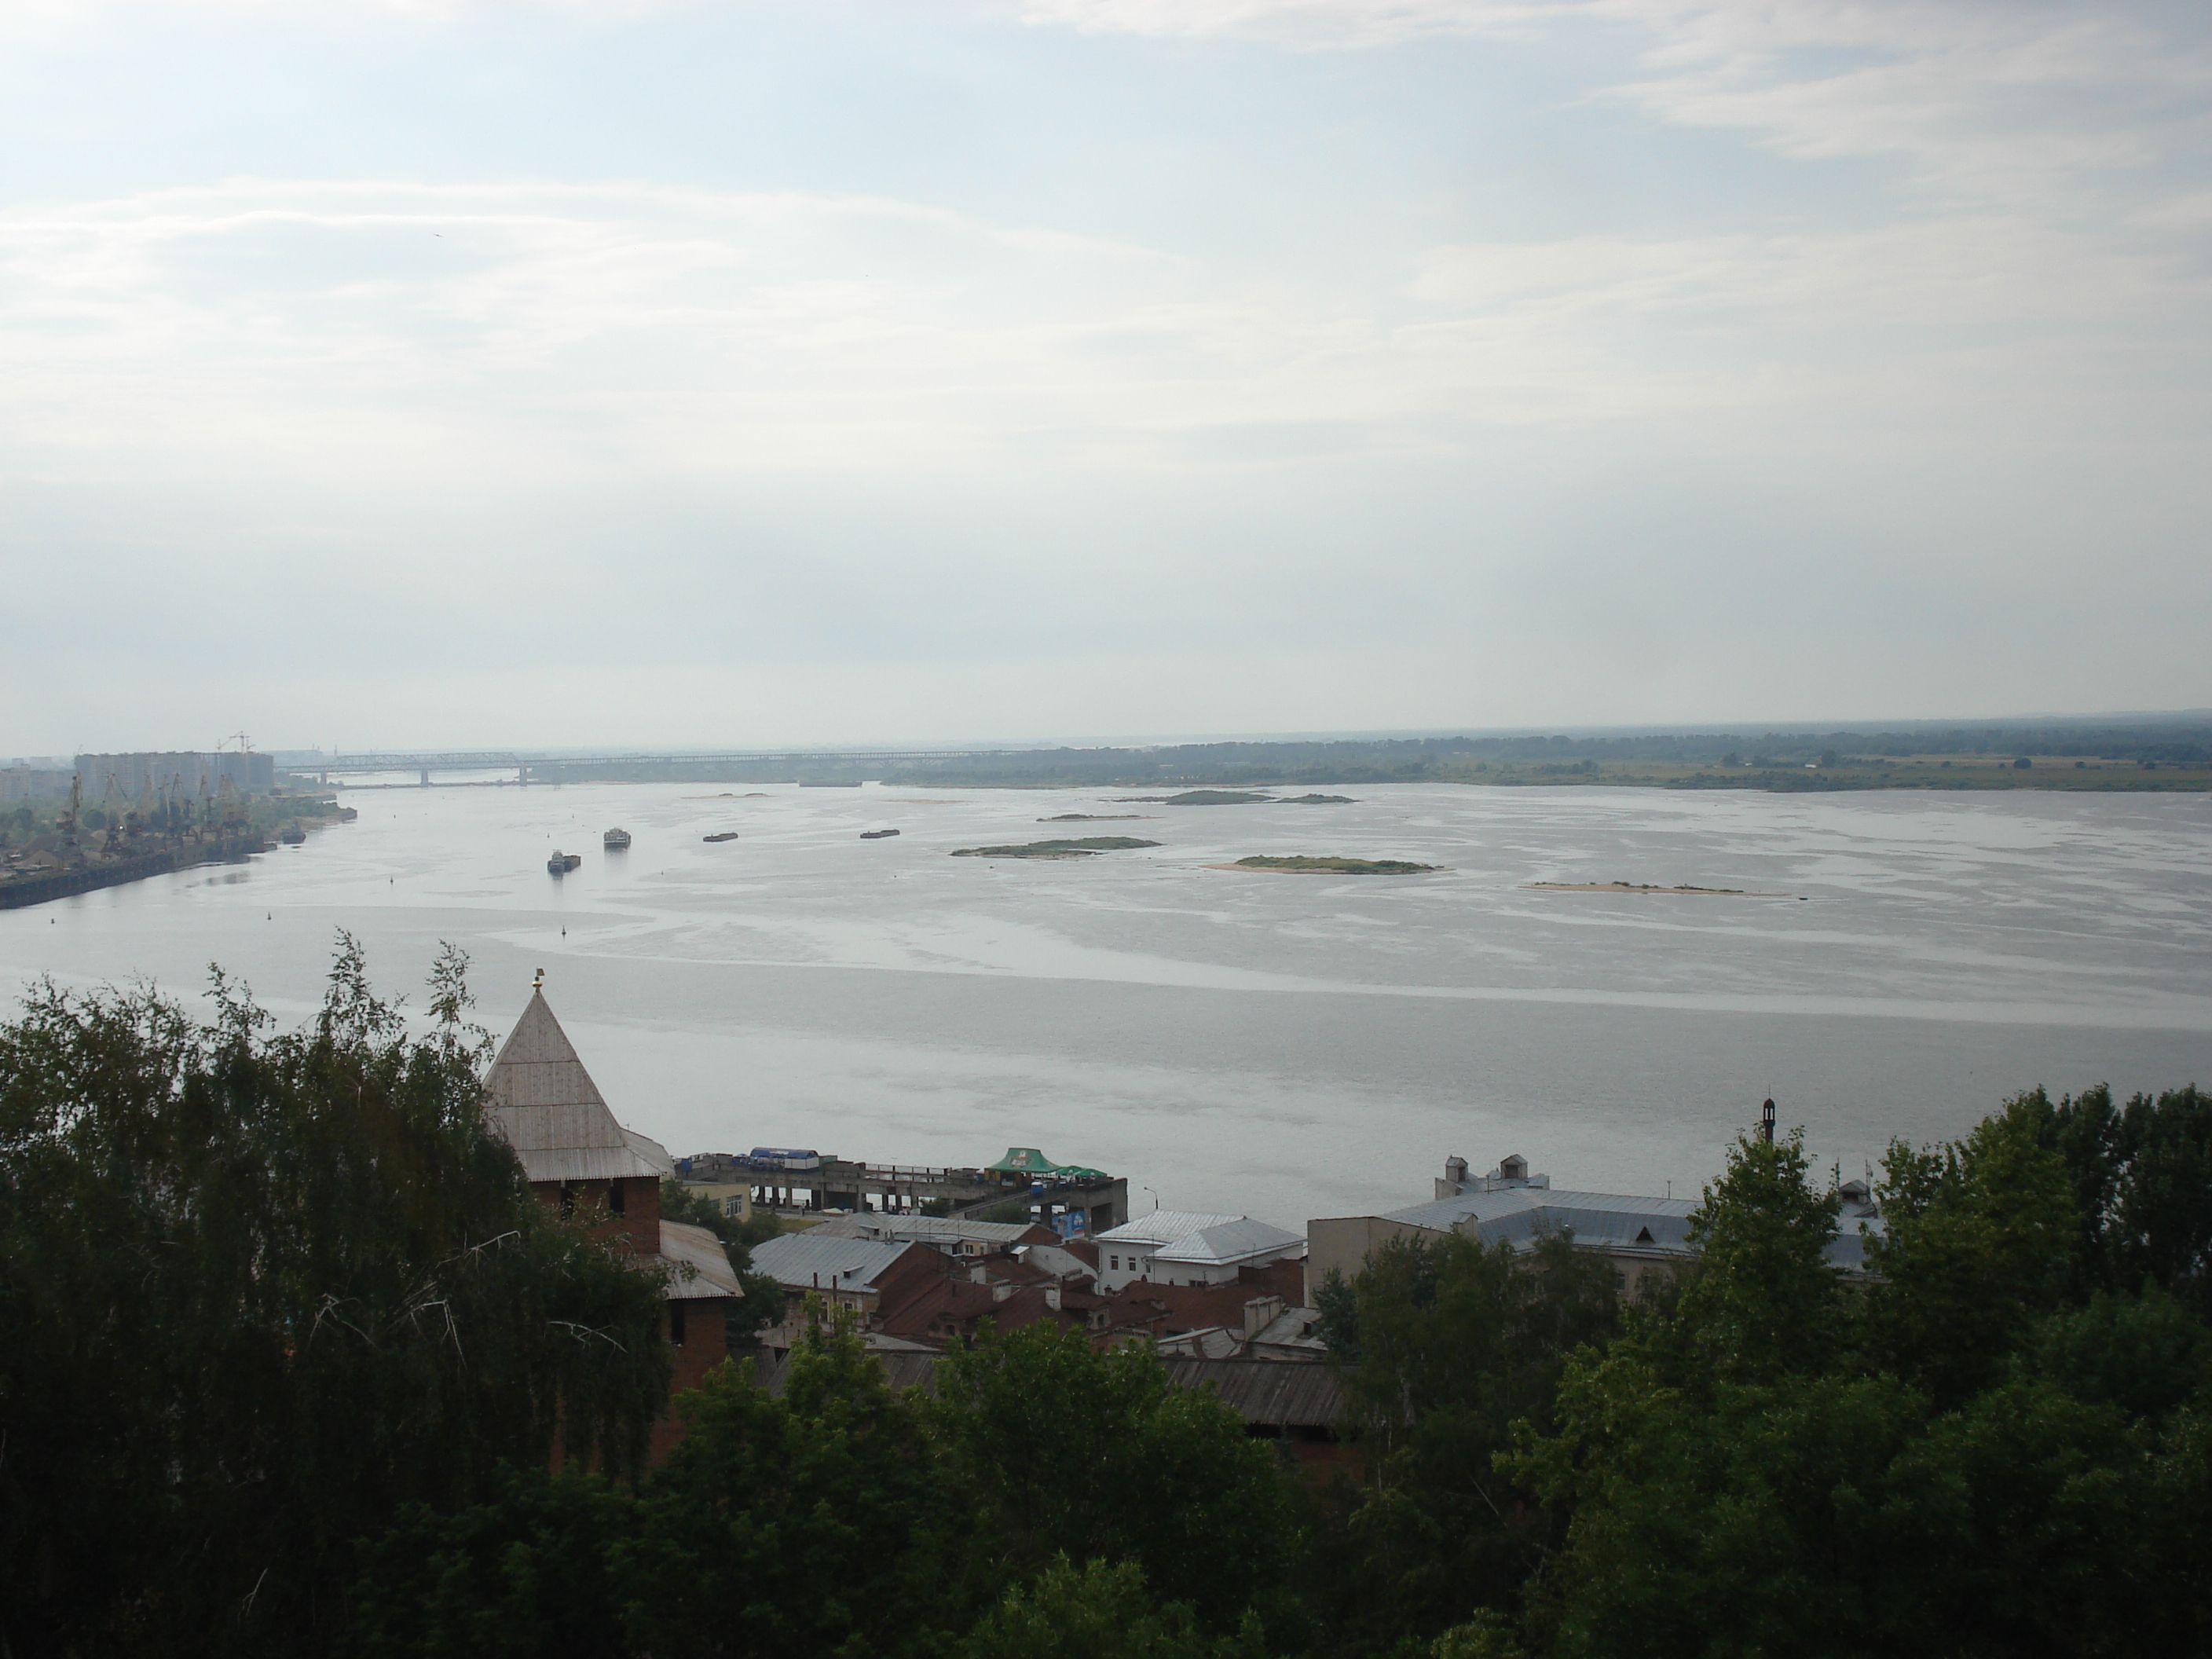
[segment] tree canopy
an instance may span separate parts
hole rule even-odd
[[[206,1021],[149,991],[36,991],[0,1043],[0,1615],[16,1652],[290,1652],[336,1628],[353,1545],[410,1502],[451,1509],[495,1491],[504,1466],[543,1465],[555,1448],[616,1470],[635,1468],[665,1398],[670,1364],[659,1334],[661,1289],[532,1199],[513,1153],[486,1126],[481,1106],[482,1036],[465,1025],[464,958],[449,949],[433,974],[430,1030],[419,1035],[369,988],[359,947],[343,939],[320,1012],[305,1029],[277,1034],[243,991],[216,975]]]

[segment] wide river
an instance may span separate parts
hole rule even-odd
[[[679,1154],[775,1143],[903,1164],[976,1164],[1018,1144],[1129,1176],[1135,1205],[1248,1212],[1285,1224],[1422,1200],[1450,1153],[1485,1168],[1516,1152],[1565,1188],[1692,1194],[1770,1092],[1821,1161],[1857,1175],[1892,1138],[1952,1137],[2019,1089],[2149,1091],[2212,1077],[2212,795],[1863,793],[1823,795],[1358,786],[1355,805],[1168,807],[1087,792],[927,790],[698,785],[354,790],[359,819],[237,866],[210,867],[0,915],[0,989],[145,978],[191,997],[219,962],[286,1021],[307,1017],[340,927],[363,940],[380,984],[413,994],[441,939],[468,949],[484,1022],[503,1036],[542,967],[550,999],[618,1115]],[[1211,867],[1249,854],[1347,854],[1449,866],[1444,873],[1395,878],[1256,874]],[[1139,835],[1160,846],[1063,862],[950,858],[952,848],[1084,833]],[[1532,890],[1530,882],[1621,881],[1749,890],[1745,896]],[[1149,815],[1138,823],[1042,825],[1060,812]],[[627,854],[602,853],[601,830],[621,823],[636,837]],[[544,869],[556,846],[585,856],[565,878]]]

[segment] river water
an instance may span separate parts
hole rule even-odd
[[[1168,807],[1098,793],[695,786],[352,790],[359,819],[260,857],[0,915],[0,991],[46,973],[73,985],[143,976],[191,996],[217,961],[287,1021],[311,1010],[338,927],[362,939],[380,985],[413,991],[442,939],[470,951],[484,1022],[502,1036],[543,967],[549,997],[618,1115],[682,1153],[778,1144],[901,1164],[977,1164],[1016,1144],[1129,1176],[1134,1205],[1247,1212],[1284,1224],[1422,1200],[1450,1153],[1485,1168],[1516,1152],[1565,1188],[1692,1194],[1770,1092],[1821,1160],[1856,1175],[1893,1137],[1948,1138],[2021,1088],[2149,1090],[2212,1079],[2212,795],[1748,793],[1358,786],[1353,805]],[[1255,874],[1208,867],[1250,854],[1342,854],[1449,866],[1436,875],[1394,878]],[[1068,862],[951,859],[951,849],[1071,834],[1135,834],[1162,845]],[[1610,881],[1747,889],[1746,896],[1531,890],[1529,882]],[[1139,823],[1041,825],[1060,812],[1150,815]],[[619,823],[636,837],[629,854],[602,853],[601,830]],[[585,856],[564,878],[544,867],[556,846]]]

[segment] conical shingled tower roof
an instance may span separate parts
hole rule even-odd
[[[493,1124],[520,1155],[532,1182],[601,1181],[632,1176],[659,1176],[672,1171],[672,1160],[659,1144],[620,1126],[537,986],[533,987],[532,998],[485,1078]]]

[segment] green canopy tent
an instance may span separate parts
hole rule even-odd
[[[986,1167],[988,1172],[1034,1176],[1060,1173],[1061,1168],[1047,1158],[1039,1149],[1027,1147],[1008,1148],[1002,1159]]]

